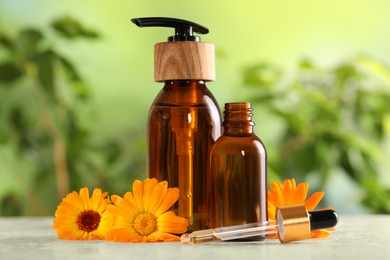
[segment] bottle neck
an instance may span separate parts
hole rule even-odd
[[[252,120],[252,107],[251,103],[247,102],[236,102],[234,103],[226,103],[225,106],[223,127],[224,129],[224,135],[240,137],[254,135],[254,123]]]
[[[204,85],[205,87],[205,81],[203,80],[166,80],[165,83],[166,87],[168,85],[175,86],[179,86],[177,87],[184,86],[195,86]]]

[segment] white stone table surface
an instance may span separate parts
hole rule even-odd
[[[341,215],[337,230],[326,239],[314,239],[287,244],[280,244],[276,239],[270,239],[260,242],[220,242],[197,245],[183,245],[179,243],[118,243],[103,241],[71,241],[59,240],[56,236],[56,232],[50,227],[54,218],[46,217],[40,217],[0,218],[0,260],[17,259],[95,259],[106,259],[110,260],[119,259],[143,259],[181,259],[185,260],[194,259],[259,259],[270,260],[281,259],[285,260],[294,259],[304,260],[315,259],[327,259],[331,260],[340,259],[371,259],[378,260],[383,259],[390,260],[390,215],[368,215],[346,216]]]

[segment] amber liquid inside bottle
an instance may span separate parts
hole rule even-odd
[[[224,128],[224,133],[216,142],[211,152],[210,190],[209,188],[210,200],[211,227],[215,228],[220,227],[243,224],[267,221],[267,157],[265,147],[259,138],[253,132],[252,112],[251,103],[228,103],[225,105]],[[251,239],[262,239],[265,237],[260,236]]]
[[[166,179],[171,187],[178,187],[180,191],[178,203],[173,206],[173,210],[179,215],[189,220],[189,231],[208,228],[208,220],[206,188],[209,169],[209,157],[212,146],[221,133],[221,123],[219,108],[213,96],[206,87],[203,81],[166,81],[164,87],[156,98],[150,110],[148,125],[148,175],[161,181]]]

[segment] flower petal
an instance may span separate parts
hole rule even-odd
[[[118,229],[114,229],[110,231],[107,235],[107,240],[111,241],[120,242],[138,242],[142,241],[142,237],[137,234],[132,228],[120,228]]]
[[[306,183],[301,183],[297,186],[293,199],[293,201],[291,205],[293,205],[304,204],[308,191],[308,184]]]
[[[122,216],[122,217],[127,219],[131,218],[134,213],[128,210],[124,207],[120,207],[115,205],[107,205],[106,208],[109,212],[116,214],[114,215]]]
[[[284,181],[283,190],[284,198],[286,205],[292,205],[293,203],[294,195],[296,188],[296,186],[295,179],[287,179]]]
[[[91,208],[91,204],[89,196],[89,189],[87,187],[83,187],[85,188],[80,189],[80,197],[82,201],[84,209],[86,210],[90,210]]]
[[[151,200],[154,200],[151,203],[149,211],[150,212],[154,214],[159,207],[161,203],[162,203],[167,193],[168,187],[168,183],[165,181],[158,183],[153,190],[151,198]]]
[[[75,223],[75,225],[65,225],[60,228],[57,230],[57,234],[58,238],[64,239],[68,239],[73,240],[82,239],[83,236],[85,232],[78,229],[78,227]]]
[[[269,219],[274,220],[276,219],[276,206],[272,205],[274,204],[269,203],[268,206],[268,217]]]
[[[56,213],[55,211],[55,216],[60,215],[58,214],[64,213],[67,215],[71,215],[76,216],[83,210],[79,208],[74,205],[75,204],[71,202],[73,201],[69,201],[67,200],[65,198],[57,208]]]
[[[155,232],[149,236],[148,237],[146,241],[143,242],[149,242],[147,241],[153,242],[162,241],[171,242],[180,241],[180,237],[178,236],[166,233],[159,232]]]
[[[164,213],[166,211],[170,208],[171,208],[174,203],[178,200],[179,196],[179,189],[177,188],[169,188],[167,191],[167,192],[162,201],[157,209],[156,208],[155,214],[157,217]]]
[[[268,218],[271,219],[275,219],[276,202],[275,204],[273,193],[269,191],[267,191],[267,199],[268,203],[267,204]]]
[[[105,236],[99,232],[95,231],[91,233],[91,239],[94,240],[104,240],[105,238]]]
[[[85,208],[82,200],[80,196],[77,192],[73,191],[65,197],[66,198],[62,200],[70,203],[75,207],[81,211],[86,210],[86,208]],[[61,207],[61,204],[60,205]]]
[[[137,205],[136,200],[134,197],[132,192],[126,192],[123,197],[125,199],[132,203],[132,204],[136,206]]]
[[[158,230],[162,232],[166,232],[170,233],[181,234],[187,231],[188,223],[187,219],[177,216],[176,215],[173,211],[168,211],[160,216],[157,221],[158,223]]]
[[[311,211],[315,209],[315,208],[319,203],[323,197],[324,196],[324,192],[316,192],[310,196],[306,201],[304,204],[308,211]]]
[[[276,182],[274,182],[270,185],[273,196],[275,203],[278,207],[287,205],[285,203],[284,197],[283,190],[283,189],[280,183]]]
[[[328,232],[324,230],[314,230],[316,231],[312,231],[310,235],[311,238],[327,238],[329,236],[329,232]]]
[[[143,182],[145,182],[144,187],[143,202],[144,200],[144,209],[145,211],[149,211],[155,207],[154,203],[157,201],[153,200],[152,193],[155,187],[158,183],[156,179],[154,178],[150,179],[147,179]]]
[[[117,201],[123,198],[119,197],[121,196],[115,195],[111,195],[111,201],[115,204],[117,204]]]
[[[133,184],[133,195],[135,199],[135,205],[141,210],[143,210],[144,209],[143,200],[144,187],[144,183],[138,180],[135,180]]]
[[[108,192],[102,193],[102,190],[98,188],[94,189],[91,199],[91,209],[101,213],[102,212],[105,210],[105,205],[109,203],[111,201],[107,200],[106,202],[105,198],[108,194]]]

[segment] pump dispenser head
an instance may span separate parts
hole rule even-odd
[[[148,17],[144,18],[134,18],[130,20],[139,27],[166,27],[175,28],[175,35],[168,37],[168,42],[177,41],[200,41],[200,36],[194,36],[193,33],[206,34],[209,32],[209,29],[203,26],[190,21],[179,19],[174,18],[156,17]]]
[[[169,27],[175,29],[175,35],[168,37],[168,42],[159,43],[155,45],[155,51],[154,60],[155,70],[154,77],[157,82],[172,80],[198,80],[211,81],[215,80],[215,54],[214,45],[209,43],[200,42],[200,37],[193,35],[193,33],[206,34],[210,31],[205,27],[193,22],[175,18],[157,17],[146,17],[144,18],[134,18],[130,20],[139,27]]]

